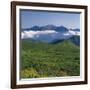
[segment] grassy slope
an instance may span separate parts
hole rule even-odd
[[[80,59],[79,55],[80,57],[80,52],[79,47],[68,41],[65,41],[61,43],[55,44],[49,44],[45,43],[35,42],[28,40],[22,40],[22,44],[21,59],[22,59],[21,62],[21,78],[31,78],[48,77],[52,77],[69,76],[75,76],[79,75],[79,69]]]

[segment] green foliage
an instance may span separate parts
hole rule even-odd
[[[48,77],[52,77],[69,76],[76,76],[80,75],[80,51],[79,47],[68,41],[67,40],[61,43],[53,44],[43,43],[35,41],[29,40],[22,40],[22,41],[21,45],[22,43],[21,56],[21,78],[31,78]]]
[[[27,78],[25,77],[30,78],[36,77],[34,78],[38,77],[39,77],[39,76],[38,72],[34,69],[33,68],[30,68],[22,70],[21,75],[22,78]]]

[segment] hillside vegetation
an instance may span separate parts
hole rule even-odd
[[[67,40],[64,41],[60,43],[54,44],[43,43],[31,40],[25,39],[27,40],[22,40],[21,45],[21,73],[20,71],[21,78],[34,78],[49,77],[53,77],[70,76],[76,76],[80,75],[80,51],[79,46],[78,46]]]

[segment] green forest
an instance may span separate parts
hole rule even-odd
[[[21,63],[20,68],[20,77],[23,78],[35,78],[50,77],[54,77],[71,76],[79,76],[80,74],[80,47],[74,44],[68,40],[65,40],[62,42],[54,44],[44,43],[37,41],[27,39],[23,39],[22,41],[21,39],[21,58],[20,65]]]

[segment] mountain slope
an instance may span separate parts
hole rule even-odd
[[[80,36],[75,36],[77,35],[73,36],[74,37],[69,38],[70,41],[79,46],[80,46]]]
[[[21,67],[22,71],[21,69],[21,78],[34,78],[49,77],[53,77],[70,76],[76,76],[80,75],[80,51],[79,47],[67,40],[63,41],[65,42],[55,44],[51,44],[39,42],[38,41],[36,42],[32,40],[23,39],[21,43],[22,43],[21,56],[22,60]]]

